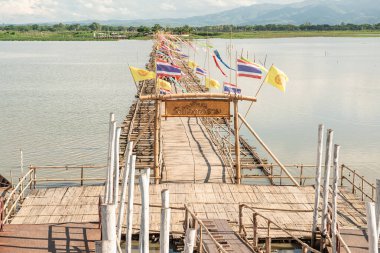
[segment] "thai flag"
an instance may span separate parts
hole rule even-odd
[[[224,82],[223,85],[223,92],[226,94],[241,94],[241,89],[237,88],[238,87],[234,84],[226,82]]]
[[[156,75],[159,77],[163,76],[167,76],[176,78],[180,78],[182,74],[180,67],[176,66],[177,65],[172,65],[169,63],[165,61],[158,59],[156,59]]]
[[[262,71],[258,66],[253,63],[246,61],[245,61],[241,59],[237,59],[237,66],[238,76],[241,77],[247,77],[261,79],[262,77]]]
[[[206,76],[207,75],[207,71],[206,70],[199,67],[196,67],[196,74],[203,75],[201,76]]]
[[[171,91],[169,90],[165,90],[167,89],[160,88],[160,94],[163,95],[167,94],[171,94]]]

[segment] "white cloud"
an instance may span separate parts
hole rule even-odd
[[[0,0],[0,23],[21,23],[44,22],[55,22],[74,21],[89,20],[93,19],[97,20],[118,19],[140,19],[188,17],[198,15],[204,15],[251,4],[267,2],[274,3],[296,2],[302,0],[238,0],[234,1],[228,0],[169,0],[144,0],[138,1],[116,0]]]
[[[160,9],[166,11],[171,11],[176,10],[176,8],[173,4],[167,3],[163,3],[161,4],[160,5]]]

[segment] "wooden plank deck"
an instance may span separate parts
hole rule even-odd
[[[269,209],[308,210],[312,211],[314,199],[314,187],[274,186],[245,185],[206,183],[194,184],[190,183],[178,184],[168,184],[150,185],[150,204],[161,206],[161,190],[170,189],[170,206],[175,207],[183,207],[186,203],[199,219],[227,219],[234,230],[238,231],[239,204],[244,203],[257,209],[260,213],[292,231],[294,235],[300,238],[309,238],[312,224],[312,212],[292,212],[274,211]],[[104,190],[104,186],[87,186],[83,187],[73,187],[42,189],[33,191],[25,200],[21,209],[13,219],[11,224],[42,224],[72,222],[98,222],[98,197]],[[341,229],[354,229],[366,227],[365,209],[364,202],[360,201],[350,193],[343,190],[338,199],[339,213],[339,225]],[[171,230],[175,233],[183,233],[184,211],[172,209],[172,217]],[[136,184],[135,193],[134,222],[134,233],[139,231],[141,201],[139,188]],[[150,216],[150,229],[152,233],[159,232],[160,224],[160,207],[151,207]],[[243,222],[246,226],[248,235],[252,235],[252,213],[245,209]],[[258,219],[259,227],[258,233],[260,237],[266,237],[266,222],[262,219]],[[287,238],[288,236],[279,230],[271,229],[271,238]]]
[[[231,183],[232,181],[223,162],[218,154],[217,148],[213,144],[207,133],[206,129],[199,119],[195,118],[168,118],[162,121],[163,151],[164,168],[162,174],[163,182],[174,182],[178,183],[189,182],[202,182],[206,183],[210,182]]]
[[[229,225],[227,220],[221,219],[214,219],[212,220],[202,220],[206,227],[210,232],[217,242],[222,245],[224,249],[228,252],[246,253],[250,253],[254,252],[252,248],[246,245],[248,244],[240,238],[232,229]],[[208,252],[218,252],[218,249],[215,244],[212,240],[210,236],[205,232],[203,232],[203,242],[204,246]]]
[[[100,230],[97,223],[67,223],[63,224],[41,224],[35,225],[21,224],[17,225],[13,224],[9,224],[4,227],[4,231],[0,233],[0,253],[20,253],[29,252],[33,253],[44,252],[95,252],[95,241],[100,240]]]

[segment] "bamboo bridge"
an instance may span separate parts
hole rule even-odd
[[[256,101],[256,98],[230,94],[210,94],[188,65],[186,59],[178,57],[175,61],[185,75],[174,87],[172,94],[162,95],[158,94],[155,80],[138,81],[136,98],[121,126],[118,155],[120,176],[116,182],[121,186],[121,180],[126,173],[126,165],[131,158],[127,145],[133,143],[131,153],[136,156],[136,177],[140,176],[147,168],[151,168],[149,192],[149,233],[151,238],[160,234],[162,202],[160,193],[164,190],[169,190],[171,215],[170,231],[173,241],[182,241],[188,228],[196,228],[197,252],[270,252],[272,242],[293,242],[304,252],[321,252],[309,245],[312,240],[321,240],[320,232],[312,238],[313,215],[315,200],[315,165],[283,165],[252,128],[239,113],[239,102],[244,101]],[[0,252],[51,252],[62,251],[95,252],[95,242],[100,240],[99,196],[103,196],[106,187],[95,182],[104,181],[104,177],[85,177],[88,170],[104,172],[106,167],[67,166],[53,167],[31,166],[27,173],[6,197],[2,218],[3,230],[0,234]],[[337,196],[339,236],[339,252],[348,252],[346,248],[351,248],[351,252],[368,252],[368,243],[361,233],[367,225],[364,200],[375,201],[375,187],[348,167],[340,164],[339,189]],[[214,103],[218,106],[228,105],[228,114],[223,117],[208,115],[193,115],[188,112],[175,115],[170,111],[171,103],[185,103],[190,101]],[[64,179],[68,182],[77,182],[81,185],[45,188],[41,184],[60,180],[39,175],[41,170],[51,171],[60,169],[68,171],[79,170],[80,177]],[[133,209],[133,234],[139,234],[143,222],[141,218],[142,193],[139,185],[135,183]],[[265,158],[257,153],[256,148],[239,134],[240,124],[248,129],[267,153]],[[155,44],[146,68],[153,71],[157,48]],[[127,234],[127,218],[123,216],[122,234]],[[318,228],[323,210],[317,210]],[[359,235],[353,240],[346,241],[345,236]],[[334,192],[330,190],[330,206]],[[276,162],[270,164],[268,156]],[[184,245],[176,243],[178,250]],[[231,116],[229,104],[233,105]],[[122,199],[120,191],[117,196]]]

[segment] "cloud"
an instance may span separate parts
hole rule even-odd
[[[131,19],[141,19],[164,18],[170,17],[172,18],[187,17],[219,12],[225,10],[257,3],[269,2],[272,3],[286,3],[300,1],[302,0],[237,0],[233,1],[227,0],[169,0],[149,0],[137,1],[115,0],[0,0],[0,23],[22,23],[45,22],[59,22],[70,21],[120,19],[126,20]]]
[[[176,10],[176,8],[173,4],[167,3],[163,3],[161,4],[160,5],[160,9],[166,11],[171,11]]]

